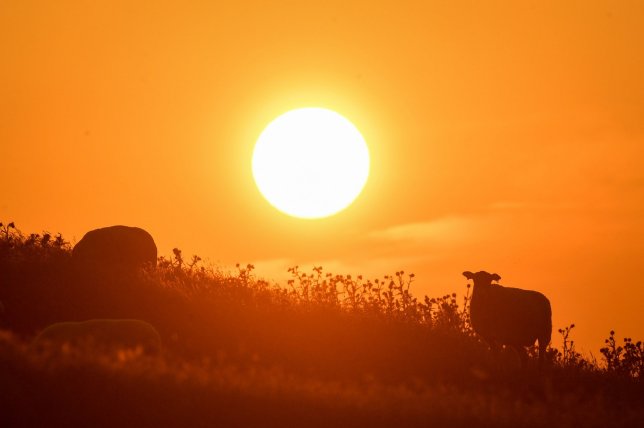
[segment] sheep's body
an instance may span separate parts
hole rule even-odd
[[[161,340],[158,332],[153,326],[144,321],[132,319],[94,319],[81,322],[64,322],[52,324],[43,330],[34,340],[34,346],[41,346],[51,344],[90,345],[105,348],[132,348],[141,347],[146,352],[152,354],[160,352],[161,348]]]
[[[146,265],[156,266],[157,248],[153,238],[148,232],[140,228],[118,225],[93,230],[86,233],[83,237],[74,247],[72,251],[72,262],[76,269],[86,273],[108,275],[118,275],[136,272],[140,268]]]
[[[476,332],[492,346],[499,344],[512,346],[524,356],[525,352],[524,347],[533,345],[537,340],[539,344],[539,359],[541,364],[544,357],[546,347],[551,340],[552,326],[550,301],[542,294],[535,291],[504,287],[490,282],[501,278],[497,275],[482,271],[477,273],[464,272],[464,276],[474,281],[474,288],[470,308],[470,315],[472,326]]]

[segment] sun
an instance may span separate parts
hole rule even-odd
[[[369,173],[370,159],[367,144],[358,129],[348,120],[336,112],[322,108],[301,108],[284,113],[271,122],[260,135],[255,146],[252,161],[252,168],[254,179],[259,190],[269,203],[282,212],[295,217],[312,219],[326,217],[335,214],[349,206],[361,192],[367,181]]]

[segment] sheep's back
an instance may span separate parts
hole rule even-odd
[[[34,340],[34,344],[57,343],[68,343],[74,345],[85,344],[89,342],[99,347],[133,347],[142,346],[147,352],[156,353],[161,350],[161,340],[159,334],[155,328],[145,321],[130,319],[95,319],[82,322],[64,322],[51,325],[42,331]]]

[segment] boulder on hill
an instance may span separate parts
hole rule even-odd
[[[86,233],[83,237],[74,247],[72,251],[72,262],[77,269],[87,272],[120,274],[133,273],[145,265],[156,265],[157,257],[157,247],[151,235],[141,228],[118,225],[93,230]]]

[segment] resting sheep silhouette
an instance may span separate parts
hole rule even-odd
[[[34,347],[45,347],[49,345],[59,345],[68,344],[74,346],[85,346],[90,345],[99,349],[118,348],[134,348],[141,347],[146,354],[158,354],[161,350],[161,340],[158,332],[152,325],[144,321],[133,319],[93,319],[81,322],[63,322],[50,325],[37,335],[33,342]]]
[[[135,273],[139,269],[147,265],[156,266],[157,248],[153,238],[148,232],[140,228],[118,225],[93,230],[86,233],[83,237],[74,247],[72,251],[72,262],[76,269],[87,274],[102,276],[119,276]]]
[[[506,287],[491,282],[502,279],[499,275],[482,271],[475,273],[467,271],[462,274],[474,282],[472,298],[470,304],[470,316],[473,329],[494,349],[499,345],[507,345],[513,347],[520,354],[524,368],[527,360],[525,346],[531,346],[538,340],[539,354],[539,367],[542,367],[547,346],[550,342],[552,333],[551,306],[549,300],[542,294],[535,291]]]

